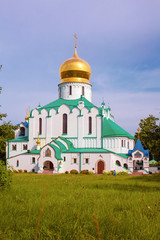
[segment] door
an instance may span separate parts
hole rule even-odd
[[[98,169],[97,173],[99,174],[103,174],[104,166],[104,162],[100,160],[98,163]]]

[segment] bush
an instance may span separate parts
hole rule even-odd
[[[87,170],[82,170],[80,173],[80,174],[84,174],[88,175],[89,173],[89,171]]]
[[[24,173],[27,173],[29,171],[25,170],[24,169]]]
[[[21,173],[24,172],[20,169],[19,168],[18,173]]]
[[[18,173],[18,171],[17,170],[13,170],[14,173]]]
[[[107,171],[103,170],[103,175],[113,175],[113,171]]]
[[[78,174],[78,171],[74,169],[69,172],[72,174]]]
[[[89,171],[89,175],[94,175],[94,172],[93,171]]]
[[[65,174],[69,174],[69,172],[67,171],[65,171]]]
[[[5,165],[1,160],[0,162],[0,189],[3,189],[9,187],[11,183],[12,179],[12,171],[7,170]]]
[[[128,175],[128,172],[124,171],[121,171],[116,174],[118,175]]]

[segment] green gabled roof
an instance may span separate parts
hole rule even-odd
[[[69,149],[73,149],[74,147],[72,142],[67,139],[63,137],[58,137],[61,139],[65,142],[67,143],[65,144],[67,144]]]
[[[62,152],[67,150],[67,149],[64,144],[57,140],[53,140],[60,148],[60,149]]]
[[[27,142],[28,140],[28,136],[24,137],[23,137],[15,139],[7,140],[10,142]]]
[[[55,156],[58,160],[62,160],[61,153],[60,149],[53,144],[49,143],[48,145],[50,145],[55,151]]]
[[[117,124],[116,123],[109,119],[107,120],[105,117],[103,120],[103,124],[102,133],[103,137],[126,137],[132,139],[134,139],[134,137],[130,134],[127,132]]]
[[[38,108],[37,110],[40,112],[43,110],[41,109],[45,109],[49,111],[50,110],[53,108],[58,111],[59,107],[64,104],[68,106],[72,112],[72,109],[78,106],[79,102],[79,101],[83,101],[84,102],[84,106],[90,110],[90,109],[94,107],[98,108],[84,97],[82,95],[81,98],[73,100],[67,100],[60,98],[48,104],[43,106],[43,107]],[[32,114],[33,109],[31,112]]]

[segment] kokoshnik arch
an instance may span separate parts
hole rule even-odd
[[[74,169],[78,171],[85,170],[93,171],[95,173],[101,174],[103,170],[108,171],[114,170],[119,171],[126,171],[131,174],[135,169],[141,169],[144,173],[148,173],[149,169],[149,155],[148,150],[144,150],[139,139],[135,146],[134,141],[134,137],[127,132],[115,123],[110,107],[106,108],[104,101],[99,108],[92,103],[92,86],[90,82],[91,73],[91,69],[88,63],[80,58],[77,53],[77,43],[76,41],[74,54],[71,58],[62,63],[59,73],[60,75],[60,82],[58,85],[59,98],[49,104],[32,109],[26,117],[25,122],[21,122],[15,133],[15,139],[7,141],[7,163],[12,166],[16,170],[24,170],[42,173],[44,169],[54,173],[63,173]]]

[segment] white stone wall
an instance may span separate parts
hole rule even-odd
[[[13,167],[13,169],[18,171],[20,169],[24,171],[25,170],[29,171],[27,172],[32,172],[33,168],[36,173],[37,171],[37,160],[39,156],[40,155],[34,154],[25,154],[23,155],[19,155],[11,158],[7,160],[7,165]],[[33,165],[32,160],[33,156],[35,158],[35,162]],[[17,168],[17,159],[19,161],[19,165]]]
[[[59,85],[59,97],[67,100],[71,100],[80,98],[82,94],[82,87],[84,87],[84,94],[83,96],[88,100],[91,102],[92,98],[91,87],[91,85],[83,83],[76,83],[72,82],[70,83],[64,83]],[[72,95],[69,95],[69,87],[72,86]],[[60,87],[61,89],[61,97],[60,94]]]
[[[23,150],[23,145],[27,145],[27,149],[28,149],[28,142],[9,142],[9,157],[16,156],[14,155],[19,155],[19,154],[27,152],[27,151],[28,150]],[[16,150],[12,150],[12,146],[15,145],[16,145]],[[8,157],[8,146],[7,148],[7,153],[6,151]]]
[[[104,148],[111,151],[118,153],[128,153],[128,150],[132,150],[134,146],[134,141],[133,139],[129,139],[125,137],[107,137],[103,138],[103,148]],[[124,144],[123,148],[122,146],[122,139],[124,143]],[[129,144],[129,149],[128,146],[128,142]]]

